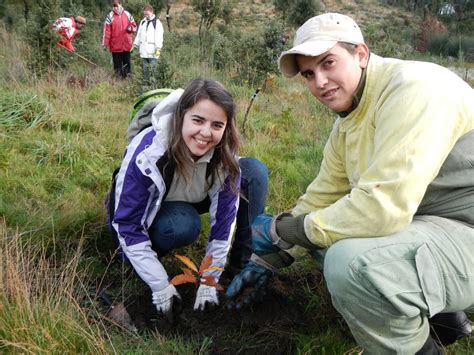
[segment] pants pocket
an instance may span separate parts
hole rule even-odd
[[[440,270],[427,244],[422,244],[417,250],[415,256],[415,263],[422,291],[428,306],[429,316],[431,317],[443,310],[446,306],[446,291],[444,281]]]

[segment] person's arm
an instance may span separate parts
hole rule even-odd
[[[111,13],[109,13],[106,17],[103,28],[103,35],[102,42],[102,46],[106,48],[110,48],[111,31],[112,21]]]
[[[161,49],[163,45],[163,40],[164,30],[162,24],[158,18],[156,18],[155,38],[155,45],[157,50],[161,50]]]
[[[133,45],[135,48],[139,48],[141,44],[141,31],[143,31],[143,26],[144,28],[143,24],[142,26],[143,20],[138,27],[137,34],[134,40]]]
[[[127,12],[127,15],[129,19],[129,25],[131,28],[131,33],[135,33],[137,30],[137,25],[132,14],[129,12]]]
[[[213,260],[212,265],[224,268],[226,263],[228,252],[229,252],[235,227],[237,213],[239,202],[239,195],[238,191],[233,191],[230,186],[228,176],[223,185],[214,187],[210,192],[211,203],[209,212],[210,218],[210,230],[208,242],[206,249],[206,255],[212,255]],[[218,280],[222,272],[215,270],[206,274],[214,276]],[[240,188],[240,174],[237,179],[238,183],[238,188]]]
[[[311,212],[305,217],[304,224],[306,235],[310,241],[319,247],[327,247],[339,240],[350,237],[372,237],[385,236],[398,231],[410,223],[429,184],[436,176],[446,157],[465,128],[466,117],[461,119],[457,97],[448,91],[456,90],[459,85],[448,77],[442,79],[421,81],[403,79],[393,80],[383,92],[383,97],[375,107],[373,146],[374,155],[350,192],[328,207]],[[316,180],[308,189],[307,194],[309,200],[313,191],[320,188]],[[443,82],[444,89],[440,89],[439,82]]]
[[[128,149],[117,177],[115,213],[114,214],[113,225],[118,235],[121,248],[128,258],[137,273],[149,286],[153,292],[162,290],[169,285],[167,272],[159,261],[155,252],[151,248],[151,242],[147,231],[146,218],[154,196],[156,193],[153,181],[148,177],[142,174],[136,163],[139,147],[133,140]]]

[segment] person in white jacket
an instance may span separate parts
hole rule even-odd
[[[150,4],[144,5],[144,16],[139,25],[137,35],[134,41],[134,49],[138,48],[143,67],[143,76],[145,85],[153,85],[153,74],[157,67],[157,63],[160,56],[160,52],[163,44],[163,27],[159,19],[155,16],[153,8]]]

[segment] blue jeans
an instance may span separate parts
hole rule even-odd
[[[229,265],[239,268],[246,264],[252,252],[251,244],[251,223],[256,216],[264,212],[268,189],[268,169],[263,163],[254,158],[240,158],[239,163],[242,172],[241,181],[241,195],[237,214],[236,231],[229,258]],[[200,214],[209,211],[201,205],[192,204],[187,202],[177,201],[173,202],[163,202],[159,211],[148,231],[152,243],[152,247],[161,257],[173,249],[191,244],[198,238],[201,230]]]

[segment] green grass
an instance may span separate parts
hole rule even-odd
[[[125,135],[131,103],[141,89],[139,77],[125,83],[115,82],[111,77],[110,68],[91,69],[76,61],[67,71],[54,71],[40,80],[29,74],[26,63],[28,50],[15,35],[0,30],[0,217],[0,353],[126,353],[192,354],[209,352],[213,340],[163,336],[153,332],[136,335],[125,334],[104,321],[90,291],[105,274],[110,280],[120,276],[104,262],[113,247],[106,230],[103,200],[108,190],[112,171],[119,165],[126,145]],[[213,69],[210,61],[200,58],[197,38],[192,35],[173,34],[167,37],[167,48],[162,54],[171,65],[173,87],[184,86],[193,76],[204,75],[221,80],[232,92],[238,104],[238,122],[241,127],[252,95],[257,87],[262,88],[249,111],[241,155],[257,157],[268,165],[270,172],[268,212],[273,213],[289,210],[318,172],[325,142],[333,124],[332,114],[309,95],[302,80],[268,76],[265,88],[262,81],[236,81],[231,76],[242,69],[234,57],[234,66],[224,72]],[[316,335],[295,334],[293,338],[296,354],[348,354],[359,350],[351,340],[347,329],[331,308],[330,298],[323,284],[312,290],[303,283],[299,285],[308,301],[306,311],[321,320]],[[389,26],[379,23],[366,27],[369,38],[383,54],[415,55],[409,50],[396,44],[412,36],[409,28],[397,33],[396,28],[403,27],[399,20]],[[199,263],[202,257],[201,251],[206,243],[207,216],[203,216],[204,231],[198,242],[179,251]],[[474,340],[465,340],[447,349],[448,354],[468,354],[474,351]],[[309,258],[284,272],[294,275],[303,275],[315,269],[314,262]],[[169,270],[178,270],[179,264],[171,257],[163,260]],[[392,37],[385,41],[381,27]]]

